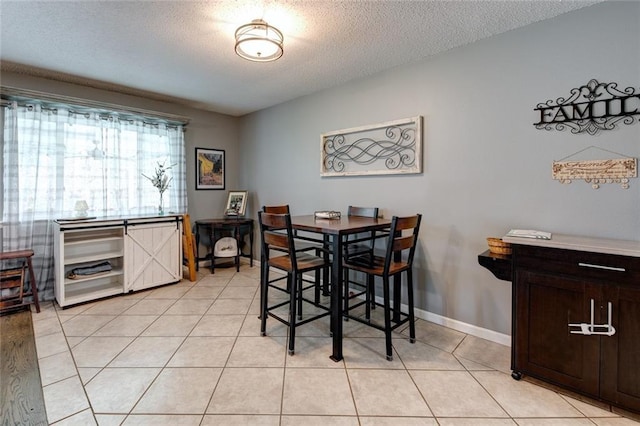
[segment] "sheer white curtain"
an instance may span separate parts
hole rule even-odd
[[[172,179],[168,189],[164,194],[164,211],[183,213],[187,208],[184,142],[182,125],[146,118],[62,105],[13,102],[4,109],[4,126],[2,156],[2,184],[3,188],[2,223],[2,250],[7,251],[31,248],[35,251],[34,264],[41,299],[53,299],[53,244],[52,219],[73,217],[76,201],[85,200],[89,208],[88,215],[98,217],[152,215],[158,214],[159,192],[145,176],[153,176],[159,164],[170,167],[166,174]]]

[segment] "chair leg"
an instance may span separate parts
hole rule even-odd
[[[349,269],[347,268],[343,268],[343,318],[345,322],[349,320],[348,316],[349,312]]]
[[[290,309],[289,332],[289,345],[288,351],[289,355],[294,355],[295,337],[296,324],[296,320],[297,312],[296,314],[297,303],[296,296],[297,292],[296,289],[298,285],[297,283],[300,278],[297,273],[287,275],[290,282]]]
[[[401,321],[401,288],[402,290],[401,281],[401,274],[396,274],[393,278],[393,310],[392,308],[393,316],[393,321],[397,323]]]
[[[375,278],[373,275],[369,275],[367,279],[369,280],[367,282],[368,290],[370,293],[371,309],[375,309],[376,308],[375,301]]]
[[[268,267],[265,262],[264,255],[261,254],[260,271],[260,312],[258,317],[260,320],[263,316],[264,311],[263,310],[264,295],[263,284],[268,278]]]
[[[296,293],[297,309],[297,319],[302,320],[303,291],[303,287],[304,283],[302,279],[302,274],[300,274],[300,277],[296,276],[294,283],[294,288]]]
[[[323,295],[326,296],[330,295],[329,286],[330,270],[329,266],[325,266],[322,271],[323,289]],[[325,250],[323,251],[322,256],[324,258],[326,265],[330,265],[329,258],[329,254],[328,250],[329,246],[329,239],[326,235],[323,238],[323,245]]]
[[[261,307],[260,311],[261,327],[261,335],[264,336],[266,335],[266,321],[268,314],[268,300],[269,266],[264,261],[261,266],[263,269],[262,273],[261,290]]]
[[[369,322],[371,319],[371,310],[375,308],[375,290],[374,286],[375,282],[375,277],[368,274],[365,279],[365,292],[364,290],[365,298],[365,317]]]
[[[408,268],[407,273],[407,281],[408,301],[410,337],[410,343],[415,343],[415,326],[414,305],[413,282],[413,277],[412,270]]]
[[[386,344],[386,357],[389,362],[393,360],[392,346],[391,335],[391,323],[390,300],[389,278],[386,275],[383,279],[384,307],[385,336]]]
[[[31,259],[31,256],[28,256],[26,260],[27,262],[32,298],[36,308],[36,312],[39,313],[40,311],[39,298],[37,288],[37,283],[35,279],[35,276]]]
[[[320,305],[320,286],[321,288],[320,281],[321,277],[320,276],[320,270],[315,270],[314,273],[314,300],[316,305]]]
[[[373,281],[373,275],[367,275],[366,279],[365,296],[365,311],[366,309],[365,315],[367,320],[371,320],[371,312],[372,306],[375,302],[375,300],[372,300],[371,296]]]
[[[264,263],[261,259],[260,268],[260,279],[259,281],[260,293],[259,310],[258,319],[262,319],[263,315],[263,308],[264,294],[263,283],[265,280]]]

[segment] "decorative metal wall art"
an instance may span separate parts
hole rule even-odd
[[[538,129],[553,130],[563,130],[570,127],[572,133],[576,134],[585,132],[593,136],[601,130],[613,130],[619,122],[626,124],[632,124],[637,121],[635,117],[640,117],[640,92],[631,87],[621,90],[617,89],[617,83],[600,83],[593,78],[586,85],[571,89],[569,98],[558,97],[555,101],[551,100],[538,104],[534,110],[540,112],[540,121],[534,124]]]
[[[321,135],[321,176],[343,176],[397,174],[414,174],[422,172],[422,116],[386,122],[379,124],[340,130],[327,133]]]
[[[617,183],[624,189],[629,189],[629,179],[637,177],[637,158],[626,157],[613,159],[596,160],[562,161],[588,149],[594,148],[601,149],[596,147],[589,147],[562,160],[553,162],[552,171],[552,176],[554,180],[558,180],[564,184],[570,184],[573,180],[582,179],[591,184],[593,189],[598,189],[601,184],[608,184]]]

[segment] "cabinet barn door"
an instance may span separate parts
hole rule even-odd
[[[572,279],[557,275],[548,275],[526,270],[518,270],[516,276],[516,309],[517,313],[515,359],[514,371],[520,372],[585,393],[597,395],[599,390],[599,348],[600,336],[588,336],[570,333],[569,323],[590,322],[590,299],[599,300],[600,288],[583,281]]]
[[[181,262],[182,258],[181,247],[181,231],[175,222],[167,223],[136,225],[127,226],[126,246],[127,268],[127,291],[134,291],[165,284],[176,282],[181,279]]]
[[[617,331],[612,337],[602,336],[602,361],[601,396],[614,403],[640,412],[640,282],[637,287],[621,286],[612,286],[607,289],[604,299],[604,308],[606,312],[608,302],[612,302],[612,324]]]

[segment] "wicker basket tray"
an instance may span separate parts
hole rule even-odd
[[[501,238],[489,237],[488,236],[487,241],[490,252],[497,254],[508,255],[512,254],[511,244],[504,242]]]

